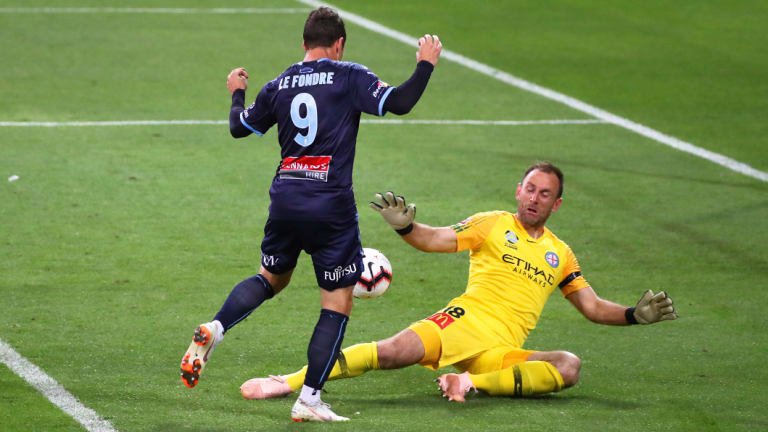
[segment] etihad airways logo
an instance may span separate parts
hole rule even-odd
[[[514,265],[512,271],[521,275],[538,284],[543,287],[554,285],[555,277],[552,273],[549,273],[533,264],[521,258],[508,254],[504,254],[502,257],[502,261],[506,263]]]

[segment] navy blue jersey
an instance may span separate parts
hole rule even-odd
[[[302,62],[293,65],[275,79],[264,86],[253,104],[241,113],[240,120],[244,126],[261,136],[274,124],[278,124],[278,138],[281,148],[281,159],[270,189],[270,218],[289,220],[331,220],[357,217],[352,184],[352,174],[356,142],[361,112],[382,116],[384,103],[392,88],[365,67],[354,63],[321,59],[316,61]]]

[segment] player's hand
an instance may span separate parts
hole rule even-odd
[[[664,291],[654,294],[652,290],[647,290],[639,301],[635,307],[634,316],[638,323],[643,324],[650,324],[665,320],[673,320],[679,318],[675,312],[672,299]]]
[[[442,50],[442,44],[437,35],[432,35],[426,34],[418,40],[419,49],[416,54],[417,62],[424,60],[429,62],[436,66]]]
[[[375,196],[377,202],[370,202],[369,204],[372,209],[380,213],[383,218],[396,230],[402,230],[412,225],[415,217],[416,207],[413,203],[407,205],[403,196],[395,196],[393,192],[389,191],[384,194],[378,193]]]
[[[232,70],[227,78],[227,87],[231,95],[238,89],[247,90],[247,83],[248,75],[245,69],[241,67]]]

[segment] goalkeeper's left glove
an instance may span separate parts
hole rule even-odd
[[[654,294],[652,290],[647,290],[638,302],[635,307],[628,308],[625,313],[628,322],[632,324],[650,324],[665,320],[673,320],[679,318],[675,312],[672,299],[664,291]]]
[[[415,216],[416,209],[413,203],[407,205],[403,196],[396,196],[393,192],[389,191],[384,194],[378,193],[376,195],[378,202],[370,202],[369,204],[372,209],[380,213],[382,216],[398,234],[403,235],[410,233],[413,228],[413,223]]]

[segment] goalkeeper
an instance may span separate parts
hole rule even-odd
[[[414,222],[415,206],[390,192],[377,195],[377,202],[370,203],[407,243],[424,252],[455,252],[470,250],[469,279],[465,293],[450,301],[447,307],[385,340],[351,346],[342,351],[329,376],[330,380],[353,377],[374,369],[394,369],[416,364],[435,370],[451,365],[461,372],[444,374],[437,379],[444,398],[462,402],[470,389],[480,389],[492,395],[528,396],[560,391],[578,383],[581,359],[567,351],[536,351],[523,348],[524,341],[537,322],[548,297],[556,288],[588,319],[596,323],[612,325],[650,324],[677,318],[671,298],[664,292],[654,293],[648,289],[634,307],[627,307],[600,298],[586,281],[571,248],[545,227],[546,220],[562,205],[563,173],[549,162],[534,164],[525,173],[516,190],[517,212],[493,211],[476,214],[451,227],[434,227]],[[306,371],[305,367],[293,374],[252,379],[240,386],[243,396],[251,400],[280,396],[301,389]]]

